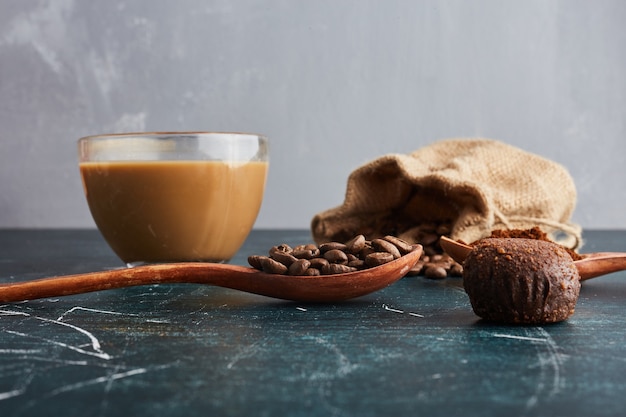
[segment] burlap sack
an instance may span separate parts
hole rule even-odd
[[[576,203],[576,189],[572,178],[564,167],[554,162],[495,140],[481,139],[452,139],[434,143],[408,155],[392,154],[380,157],[356,169],[348,178],[344,204],[315,215],[311,224],[313,237],[316,242],[333,241],[344,241],[361,232],[371,239],[389,234],[398,236],[418,244],[420,225],[427,223],[449,225],[449,234],[452,238],[472,242],[489,235],[493,229],[528,229],[538,225],[550,238],[574,250],[581,245],[581,227],[569,222]]]

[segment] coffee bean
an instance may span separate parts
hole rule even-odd
[[[347,251],[352,254],[357,254],[362,251],[365,247],[365,243],[366,241],[365,236],[361,234],[356,236],[347,242],[346,241],[346,245]]]
[[[320,253],[319,249],[315,248],[316,249],[294,249],[292,253],[291,253],[295,258],[302,259],[311,259],[317,257]]]
[[[383,239],[372,239],[372,245],[377,251],[382,252],[390,253],[395,260],[401,256],[399,249],[395,245],[388,241]]]
[[[289,266],[296,261],[297,261],[297,258],[292,255],[292,254],[284,252],[275,251],[275,252],[270,255],[271,258],[285,265],[285,266]]]
[[[421,275],[424,267],[424,262],[420,261],[419,261],[408,271],[407,276],[416,276]]]
[[[321,275],[321,273],[319,269],[313,268],[309,268],[301,275],[308,276],[317,276]]]
[[[386,252],[375,252],[366,256],[365,260],[365,264],[370,267],[378,266],[389,262],[393,260],[394,256],[390,253]]]
[[[289,245],[285,244],[281,244],[273,247],[269,250],[269,254],[270,256],[276,253],[291,253],[292,249]]]
[[[452,264],[449,270],[449,275],[455,277],[462,277],[463,273],[463,266],[456,262]]]
[[[299,245],[295,246],[293,250],[311,250],[315,251],[320,249],[314,244],[301,244],[303,245]]]
[[[297,276],[298,275],[304,275],[304,274],[309,268],[311,264],[310,260],[304,259],[298,259],[296,260],[288,266],[288,274],[291,275]]]
[[[348,267],[350,266],[345,265],[330,263],[329,264],[325,266],[321,269],[321,273],[324,275],[329,275],[347,273],[356,271],[356,268]]]
[[[447,276],[462,276],[462,265],[456,263],[444,252],[439,244],[439,240],[442,235],[449,236],[452,230],[452,220],[444,220],[437,222],[430,221],[419,224],[396,224],[389,228],[387,233],[391,233],[389,240],[386,235],[383,239],[391,242],[404,254],[402,247],[394,239],[400,239],[410,244],[421,244],[423,247],[423,252],[419,262],[415,267],[411,269],[407,275],[425,275],[426,269],[422,265],[430,263],[434,263],[443,268],[446,272]],[[371,231],[379,233],[383,230],[379,225]],[[397,236],[394,235],[395,232],[399,232]],[[440,269],[437,274],[441,275]]]
[[[425,246],[423,247],[423,251],[426,255],[430,256],[435,255],[439,253],[439,250],[435,247],[431,245],[432,246]]]
[[[371,243],[372,242],[366,241],[366,243],[363,249],[358,254],[361,259],[365,259],[369,254],[377,252],[372,246]]]
[[[404,240],[394,236],[386,235],[383,239],[391,243],[395,246],[397,247],[401,254],[406,254],[412,251],[413,250],[413,246]]]
[[[331,250],[338,250],[343,252],[346,251],[346,245],[342,243],[336,242],[327,242],[329,243],[324,243],[320,245],[319,246],[320,253],[324,254],[325,253]]]
[[[435,254],[430,257],[430,263],[433,263],[444,268],[444,269],[449,270],[452,265],[453,261],[447,254]]]
[[[262,256],[256,255],[252,255],[248,257],[248,262],[253,268],[261,270],[262,269],[261,258],[263,258]]]
[[[314,258],[310,259],[310,267],[313,268],[318,269],[322,269],[324,266],[329,264],[328,260],[324,258]]]
[[[420,243],[426,247],[431,246],[437,242],[441,236],[435,233],[427,233],[421,238]]]
[[[424,268],[424,273],[425,277],[432,279],[442,279],[447,277],[447,272],[445,268],[436,264],[427,264]]]
[[[286,266],[275,260],[271,258],[267,257],[263,257],[260,261],[263,272],[274,274],[286,274],[288,270],[287,266]]]
[[[366,266],[364,260],[358,259],[350,261],[349,261],[347,265],[358,269],[362,269]]]
[[[331,249],[324,253],[324,258],[328,260],[331,263],[337,264],[341,264],[343,265],[348,263],[348,258],[346,254],[346,253],[338,249]]]

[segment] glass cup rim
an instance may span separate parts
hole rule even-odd
[[[197,137],[210,136],[222,136],[245,137],[255,138],[267,141],[268,139],[266,135],[249,132],[212,131],[153,131],[149,132],[131,132],[109,133],[90,135],[82,137],[77,142],[84,142],[102,139],[118,139],[143,137],[148,138],[174,138],[177,136],[193,136]]]
[[[77,143],[80,163],[95,162],[132,161],[200,160],[246,161],[269,161],[268,149],[269,145],[269,140],[266,136],[252,133],[193,131],[149,132],[103,134],[87,136],[79,139]]]

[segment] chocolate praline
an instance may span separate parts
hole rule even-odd
[[[572,258],[562,246],[552,242],[531,239],[513,238],[486,238],[477,243],[464,262],[463,279],[465,291],[468,295],[475,314],[488,321],[515,324],[539,324],[563,321],[573,314],[580,290],[580,276]]]

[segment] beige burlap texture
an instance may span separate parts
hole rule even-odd
[[[419,241],[420,225],[427,223],[448,224],[451,238],[471,242],[490,235],[492,230],[523,229],[539,226],[553,240],[569,248],[578,249],[582,243],[580,226],[569,221],[576,204],[576,189],[572,177],[562,165],[496,140],[467,138],[443,140],[417,150],[410,154],[389,154],[374,160],[358,168],[349,175],[344,204],[315,215],[311,223],[313,237],[316,242],[347,240],[357,234],[364,234],[369,240],[392,233],[414,243]]]

